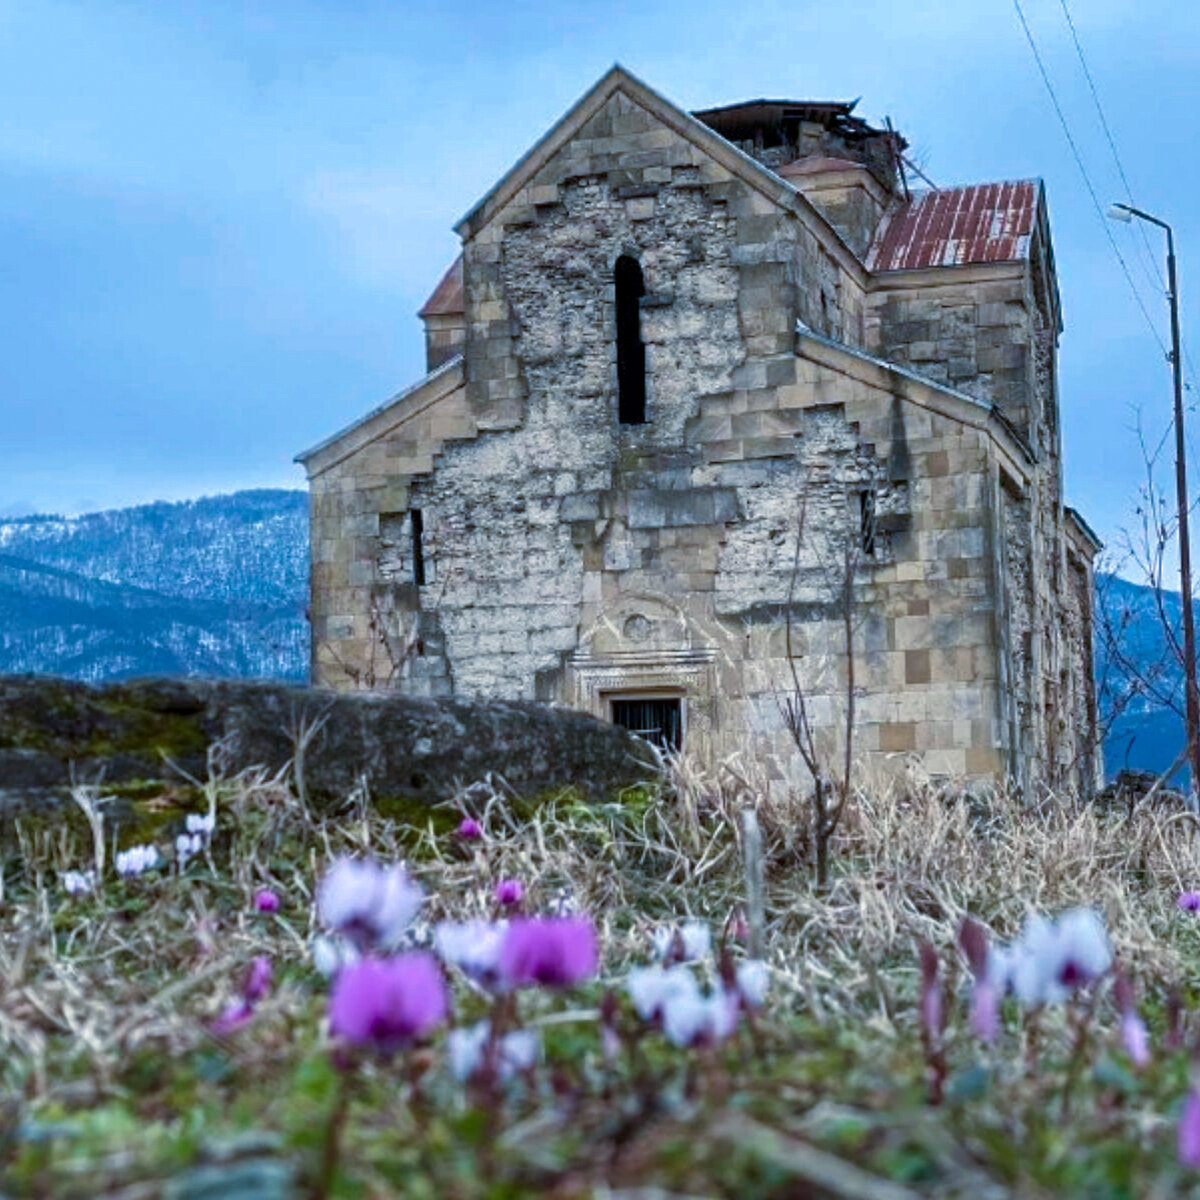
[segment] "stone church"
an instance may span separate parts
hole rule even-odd
[[[319,686],[538,699],[582,709],[713,760],[741,751],[782,775],[795,760],[781,705],[798,682],[823,755],[839,756],[852,692],[855,763],[866,779],[918,767],[935,776],[1090,789],[1098,770],[1092,659],[1094,533],[1063,501],[1056,349],[1062,326],[1044,189],[1032,180],[910,191],[900,134],[864,122],[848,103],[758,100],[688,114],[615,66],[457,224],[463,250],[423,307],[429,374],[302,456],[311,489],[312,682]]]

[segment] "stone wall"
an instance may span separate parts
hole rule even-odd
[[[997,405],[1015,428],[1028,437],[1031,421],[1033,317],[1023,263],[1002,266],[900,273],[883,279],[871,295],[866,320],[866,344],[872,353],[988,403]]]
[[[1064,598],[1052,325],[1022,263],[870,279],[844,243],[787,185],[754,175],[618,89],[512,183],[504,182],[463,223],[464,355],[312,456],[315,678],[335,686],[557,701],[607,718],[614,695],[678,697],[690,748],[717,758],[749,746],[782,777],[796,765],[780,707],[793,681],[788,641],[829,764],[842,754],[849,666],[854,667],[856,760],[869,775],[902,772],[914,756],[935,775],[999,777],[1028,767],[1030,780],[1062,776],[1067,733],[1086,701],[1083,593]],[[618,422],[613,267],[621,255],[637,258],[645,281],[640,330],[646,348],[647,422]],[[420,511],[424,580],[415,569],[413,515]]]
[[[25,809],[69,804],[73,784],[92,785],[111,798],[107,816],[120,815],[125,794],[146,796],[150,782],[159,782],[165,794],[200,792],[188,780],[205,779],[211,765],[228,777],[258,767],[269,776],[289,777],[296,748],[294,733],[305,725],[314,728],[303,764],[307,798],[314,805],[337,812],[365,785],[368,797],[419,818],[424,809],[451,799],[463,786],[494,773],[525,799],[570,787],[598,801],[612,799],[619,789],[654,778],[654,766],[643,745],[624,731],[581,713],[512,701],[476,703],[460,698],[425,700],[405,695],[343,695],[258,681],[136,680],[100,688],[48,677],[0,677],[0,818]]]

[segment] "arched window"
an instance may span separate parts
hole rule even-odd
[[[640,424],[646,422],[645,348],[641,338],[640,319],[640,301],[645,292],[642,270],[636,259],[623,254],[616,262],[614,272],[617,346],[618,404],[619,422],[623,424]]]

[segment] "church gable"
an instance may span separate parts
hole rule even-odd
[[[549,413],[552,392],[570,396],[570,419],[606,426],[620,406],[622,347],[616,320],[618,260],[639,275],[639,322],[632,351],[645,375],[647,438],[677,442],[699,396],[764,380],[770,363],[778,383],[788,370],[797,318],[839,338],[855,335],[860,323],[859,283],[821,239],[852,258],[812,207],[787,184],[692,119],[621,73],[602,96],[593,91],[458,227],[464,234],[463,280],[467,391],[481,428],[513,428],[531,413]]]

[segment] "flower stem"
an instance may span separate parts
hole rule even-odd
[[[327,1200],[331,1196],[341,1152],[342,1139],[348,1113],[351,1088],[350,1084],[351,1070],[339,1070],[337,1088],[325,1135],[320,1166],[313,1193],[314,1200]]]

